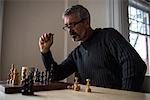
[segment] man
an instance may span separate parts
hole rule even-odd
[[[82,43],[77,47],[76,47],[62,63],[58,65],[54,60],[51,53],[50,48],[52,46],[53,42],[53,34],[51,33],[46,33],[41,36],[39,40],[39,45],[45,67],[48,71],[51,67],[52,64],[53,66],[53,76],[54,74],[53,80],[61,80],[67,77],[73,73],[75,72],[78,73],[80,80],[80,84],[85,84],[85,81],[87,78],[91,80],[91,84],[94,86],[98,86],[102,87],[111,88],[122,89],[126,90],[139,91],[142,85],[144,78],[146,70],[146,66],[144,62],[139,55],[135,50],[122,36],[119,32],[112,28],[98,29],[93,30],[90,25],[90,15],[87,9],[81,5],[75,5],[65,11],[63,15],[63,18],[65,26],[62,28],[69,33],[73,40],[73,41],[77,42],[79,41]]]

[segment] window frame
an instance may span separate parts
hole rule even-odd
[[[133,0],[129,0],[128,10],[130,5],[130,7],[134,7],[136,9],[142,10],[143,12],[148,13],[149,22],[148,26],[149,24],[149,32],[146,33],[148,34],[143,34],[139,32],[137,32],[130,30],[130,27],[129,30],[129,35],[133,33],[135,34],[139,34],[139,36],[142,36],[140,35],[145,36],[146,51],[146,59],[145,63],[147,64],[147,71],[146,76],[150,76],[150,42],[149,44],[150,38],[150,11],[146,5],[141,2]],[[128,21],[132,19],[130,18],[129,17],[129,9],[128,11]],[[129,40],[130,42],[130,37]],[[145,26],[145,23],[144,24]]]

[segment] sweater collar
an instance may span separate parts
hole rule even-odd
[[[93,34],[86,40],[87,41],[81,42],[81,47],[82,45],[84,49],[87,50],[88,47],[92,41],[93,39],[94,41],[94,36],[95,38],[96,34],[98,34],[101,29],[102,28],[95,28],[97,29],[93,30]]]

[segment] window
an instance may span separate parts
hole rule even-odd
[[[144,4],[137,2],[133,1],[135,0],[130,0],[135,2],[130,2],[129,0],[128,12],[129,24],[129,28],[130,34],[129,32],[130,37],[129,37],[131,45],[133,46],[145,62],[146,63],[148,67],[147,72],[147,73],[145,74],[150,75],[150,11],[147,11],[146,8],[144,10],[143,7],[140,6]]]

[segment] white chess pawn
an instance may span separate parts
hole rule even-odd
[[[86,83],[87,81],[86,86],[86,90],[84,91],[88,92],[91,92],[90,83],[90,79],[86,79]]]
[[[80,89],[80,85],[78,81],[78,77],[75,77],[75,81],[73,87],[73,88],[75,91],[79,91]]]

